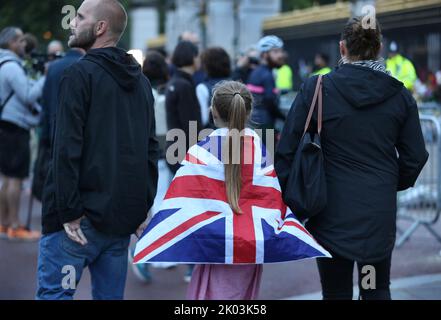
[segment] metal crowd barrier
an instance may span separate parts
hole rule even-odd
[[[411,226],[405,230],[397,229],[400,235],[396,242],[396,247],[400,247],[406,241],[411,237],[418,227],[422,226],[441,243],[441,235],[432,227],[439,219],[441,208],[441,118],[432,111],[420,109],[420,116],[421,126],[429,157],[428,161],[422,171],[413,188],[398,193],[397,215],[397,219],[405,219],[412,222]]]

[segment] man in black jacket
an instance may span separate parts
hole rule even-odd
[[[155,136],[153,98],[149,82],[143,75],[140,67],[132,57],[116,46],[127,24],[127,13],[117,0],[85,0],[71,23],[72,34],[69,40],[69,47],[81,47],[88,52],[81,60],[67,69],[61,80],[55,127],[55,136],[52,159],[43,197],[43,236],[40,243],[40,252],[38,268],[38,299],[71,299],[84,267],[88,266],[91,273],[92,283],[92,294],[94,299],[123,299],[127,267],[127,251],[131,235],[143,224],[156,193],[158,148]]]

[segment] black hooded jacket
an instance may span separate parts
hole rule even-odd
[[[123,50],[114,47],[89,50],[85,56],[66,70],[61,80],[59,94],[59,105],[56,116],[54,146],[52,158],[43,196],[43,213],[42,222],[44,234],[55,232],[62,229],[62,224],[79,218],[85,215],[99,231],[111,235],[122,236],[132,234],[146,218],[155,196],[158,176],[157,168],[158,146],[155,136],[154,100],[150,84],[135,60]]]
[[[362,262],[375,262],[386,258],[391,253],[394,246],[396,230],[396,195],[398,190],[403,190],[413,186],[428,157],[421,130],[417,106],[409,91],[404,88],[402,83],[385,73],[365,67],[347,64],[323,77],[323,128],[321,139],[324,155],[328,202],[325,210],[309,220],[307,226],[311,232],[324,247],[346,258]],[[283,192],[285,191],[294,154],[300,141],[317,78],[313,77],[305,82],[290,111],[276,153],[275,167]],[[314,116],[315,124],[318,119]]]

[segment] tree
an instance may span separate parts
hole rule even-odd
[[[72,5],[77,9],[84,0],[56,0],[34,1],[0,0],[0,30],[7,26],[16,26],[21,28],[24,32],[28,32],[34,34],[40,42],[39,49],[44,50],[47,43],[52,40],[56,39],[66,43],[71,32],[62,28],[62,20],[66,14],[62,14],[62,8],[67,5]],[[121,2],[128,11],[130,0],[121,0]],[[129,29],[127,30],[122,41],[123,45],[127,43]]]

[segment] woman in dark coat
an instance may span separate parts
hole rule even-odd
[[[307,227],[320,244],[330,251],[334,258],[317,260],[324,299],[352,299],[353,266],[356,261],[359,273],[360,299],[390,299],[389,283],[392,251],[394,246],[396,230],[396,210],[397,192],[413,186],[428,157],[421,130],[416,102],[403,84],[389,75],[382,62],[378,60],[381,46],[381,34],[379,25],[374,29],[363,28],[361,19],[353,18],[346,24],[340,43],[341,65],[323,78],[323,130],[321,136],[325,165],[328,204],[324,210],[307,221]],[[294,155],[300,140],[318,77],[312,77],[305,82],[290,111],[276,153],[275,166],[283,193],[285,191]],[[364,265],[371,265],[375,270],[375,286],[368,281],[370,288],[361,285],[361,280],[372,271],[371,267],[363,269]]]

